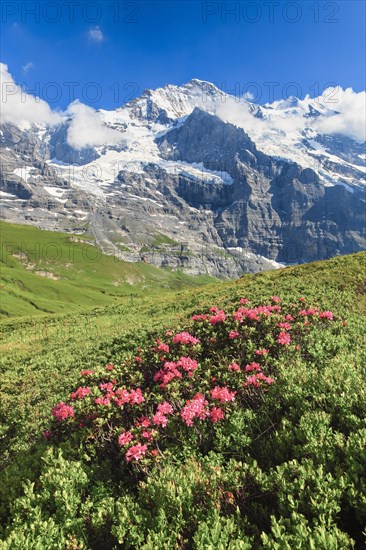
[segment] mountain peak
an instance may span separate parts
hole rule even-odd
[[[286,109],[298,107],[300,102],[300,99],[295,96],[289,96],[288,98],[272,103],[272,106],[280,110],[284,110]]]
[[[203,80],[196,78],[191,78],[193,79],[189,80],[187,84],[184,86],[191,85],[203,87],[211,87],[217,89],[218,89],[212,82]]]

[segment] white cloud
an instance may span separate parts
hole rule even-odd
[[[330,134],[343,134],[353,138],[358,141],[362,142],[366,140],[366,91],[354,92],[352,88],[348,88],[344,90],[340,87],[333,89],[328,88],[318,99],[328,108],[340,113],[327,117],[321,117],[318,123],[318,128],[320,132]]]
[[[88,38],[91,42],[98,43],[102,43],[105,39],[105,37],[102,31],[99,26],[94,26],[96,27],[90,27],[87,34]]]
[[[106,144],[113,145],[123,142],[123,137],[121,133],[106,126],[100,114],[92,108],[86,105],[81,103],[77,100],[70,104],[68,108],[68,114],[72,115],[72,120],[69,126],[67,136],[67,142],[73,147],[78,150],[88,147],[98,146]]]
[[[46,101],[25,92],[20,86],[15,83],[13,78],[9,72],[6,64],[0,63],[0,79],[1,87],[0,91],[1,123],[11,123],[23,127],[29,127],[30,123],[47,124],[51,125],[59,123],[62,119],[62,115],[52,110]]]
[[[33,62],[29,62],[22,66],[23,75],[24,74],[26,75],[29,71],[30,70],[34,68],[34,64]]]
[[[248,102],[239,102],[233,97],[227,95],[226,101],[218,105],[215,114],[223,120],[236,126],[243,128],[249,133],[262,127],[264,127],[263,121],[254,117],[250,111]]]
[[[309,127],[320,133],[329,134],[342,134],[361,142],[366,141],[366,92],[355,92],[350,88],[344,89],[338,88],[325,90],[322,95],[317,98],[312,99],[308,96],[297,102],[296,109],[287,109],[278,108],[283,101],[278,101],[271,104],[272,110],[266,110],[267,119],[258,118],[253,116],[249,108],[249,104],[244,101],[239,102],[228,96],[225,102],[217,107],[216,114],[225,121],[242,128],[254,139],[259,133],[270,132],[284,132],[290,136],[296,134]],[[322,114],[316,118],[304,117],[310,105]]]

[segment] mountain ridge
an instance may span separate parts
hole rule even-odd
[[[361,250],[366,247],[364,208],[365,203],[364,144],[342,134],[317,134],[318,119],[333,119],[337,112],[326,108],[319,100],[291,98],[269,105],[257,105],[244,98],[234,98],[208,82],[193,79],[183,86],[168,85],[156,90],[145,90],[141,96],[112,111],[100,110],[96,112],[80,104],[76,105],[72,114],[58,125],[51,127],[35,125],[27,130],[8,123],[1,125],[1,147],[4,160],[1,171],[0,190],[3,203],[2,218],[17,223],[29,223],[43,228],[92,234],[104,252],[128,261],[144,260],[160,267],[182,268],[193,274],[205,273],[221,277],[235,277],[247,271],[256,271],[287,263],[308,261]],[[153,248],[151,234],[162,234],[176,242],[187,252],[184,260],[166,245],[159,250]],[[115,241],[123,242],[123,249],[115,247]]]

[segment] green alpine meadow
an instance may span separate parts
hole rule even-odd
[[[324,550],[362,549],[366,544],[366,343],[366,252],[362,252],[301,265],[294,265],[226,281],[203,275],[193,276],[141,262],[132,264],[101,253],[90,237],[1,222],[0,385],[0,549],[9,550],[213,549]],[[156,246],[164,245],[166,237],[156,236]]]

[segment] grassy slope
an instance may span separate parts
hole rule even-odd
[[[65,397],[79,370],[124,357],[127,353],[134,352],[146,339],[149,332],[183,324],[188,316],[213,304],[223,306],[237,301],[239,297],[247,295],[262,301],[274,294],[278,294],[286,299],[294,299],[303,296],[324,308],[329,308],[348,320],[347,343],[344,356],[338,360],[359,363],[364,359],[363,343],[366,330],[366,285],[365,276],[366,252],[325,261],[253,275],[246,275],[238,281],[185,290],[175,293],[121,299],[118,305],[95,308],[86,312],[73,313],[61,315],[45,315],[27,319],[6,319],[0,324],[1,338],[0,354],[1,404],[2,439],[0,443],[5,459],[12,450],[26,449],[55,402]]]
[[[40,432],[47,426],[51,408],[58,401],[67,398],[81,368],[86,368],[121,359],[149,341],[152,332],[161,332],[167,327],[177,327],[184,324],[189,315],[213,305],[225,306],[237,302],[243,295],[264,302],[275,293],[287,301],[304,295],[309,305],[313,303],[325,309],[331,309],[347,321],[347,327],[341,338],[341,350],[321,375],[322,390],[316,394],[321,410],[326,400],[324,393],[329,390],[335,400],[341,402],[358,387],[362,392],[361,365],[366,364],[366,353],[364,342],[366,331],[366,252],[325,261],[254,275],[247,275],[236,281],[156,295],[122,298],[116,304],[65,314],[45,314],[34,317],[4,319],[0,324],[0,445],[1,466],[5,467],[0,476],[0,493],[5,495],[4,502],[12,501],[21,492],[23,479],[36,477],[35,464],[41,465],[40,455],[44,452],[44,446],[39,445]],[[296,382],[297,373],[293,373],[288,386],[303,399],[307,399],[305,390],[303,395]],[[0,505],[0,523],[8,517],[7,505]],[[361,376],[358,386],[357,373]]]
[[[1,250],[0,254],[1,284],[0,316],[21,316],[68,312],[96,306],[101,306],[119,302],[121,298],[132,294],[141,296],[148,292],[153,292],[203,284],[214,280],[205,276],[192,277],[183,273],[159,269],[146,263],[133,264],[120,261],[113,257],[102,254],[82,237],[78,237],[78,242],[74,242],[72,236],[62,233],[45,231],[29,226],[14,225],[0,221]],[[36,273],[40,271],[53,275],[57,280]]]

